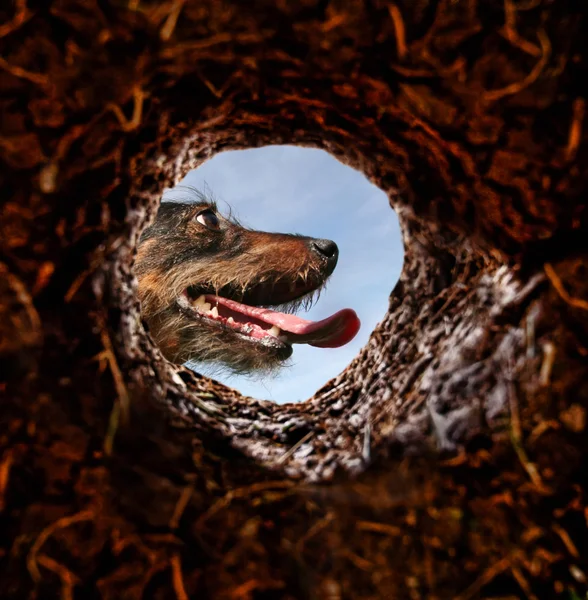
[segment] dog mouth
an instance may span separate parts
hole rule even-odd
[[[196,287],[185,289],[178,300],[178,304],[182,311],[190,316],[232,331],[254,342],[278,348],[287,348],[294,344],[308,344],[312,346],[324,348],[335,348],[343,346],[352,340],[360,329],[360,322],[355,312],[351,309],[343,309],[320,321],[309,321],[292,314],[270,309],[268,305],[278,306],[287,302],[288,298],[281,298],[271,303],[258,292],[245,298],[248,304],[223,296],[207,293],[200,293]]]

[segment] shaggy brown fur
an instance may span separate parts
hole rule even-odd
[[[292,354],[292,346],[275,339],[254,339],[220,323],[204,319],[190,307],[189,302],[203,294],[213,294],[235,300],[251,306],[280,306],[280,310],[293,310],[301,304],[309,304],[335,268],[339,250],[334,242],[295,235],[259,232],[246,228],[232,218],[225,218],[218,213],[216,205],[194,189],[178,186],[173,191],[181,192],[180,201],[162,202],[154,224],[145,230],[140,241],[135,269],[138,278],[142,315],[162,352],[171,362],[182,363],[191,360],[213,362],[237,372],[249,372],[270,369],[282,363]]]

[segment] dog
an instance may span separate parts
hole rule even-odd
[[[142,317],[163,355],[170,361],[180,364],[190,361],[211,362],[234,373],[267,372],[285,363],[292,353],[292,344],[305,343],[319,347],[339,347],[352,340],[361,326],[354,310],[344,309],[319,322],[306,321],[292,314],[298,308],[311,305],[336,267],[339,251],[334,241],[297,235],[256,231],[244,226],[231,216],[221,216],[215,202],[197,190],[186,186],[177,186],[165,194],[154,222],[143,233],[140,239],[135,263]]]

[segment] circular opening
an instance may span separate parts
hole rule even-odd
[[[122,260],[115,266],[113,303],[124,308],[118,335],[131,376],[148,394],[163,402],[165,411],[184,414],[204,434],[240,450],[260,464],[293,476],[319,481],[330,478],[339,468],[354,473],[364,470],[378,454],[400,446],[420,449],[429,443],[430,429],[422,390],[412,391],[411,385],[418,379],[426,379],[431,354],[422,335],[428,319],[427,305],[440,293],[446,294],[451,303],[460,302],[467,289],[447,290],[466,267],[454,255],[455,234],[431,228],[408,205],[413,193],[403,173],[403,157],[390,158],[370,134],[368,143],[351,144],[339,130],[317,135],[317,127],[310,123],[297,129],[280,116],[271,121],[271,127],[257,123],[254,115],[245,114],[229,128],[222,120],[203,132],[198,125],[176,120],[177,126],[162,123],[169,143],[148,150],[132,190],[138,206],[156,212],[163,186],[174,187],[192,170],[215,155],[221,160],[220,151],[258,148],[250,153],[269,151],[274,143],[297,144],[290,151],[309,152],[332,161],[333,156],[359,170],[348,172],[362,179],[362,173],[384,191],[398,211],[406,253],[399,283],[392,271],[385,277],[382,321],[373,328],[363,328],[372,335],[348,366],[333,379],[324,374],[317,383],[325,385],[304,402],[277,403],[243,396],[237,391],[163,358],[143,333],[130,271],[136,238],[118,252]],[[232,205],[244,189],[253,197],[254,185],[242,186],[234,196],[207,180],[212,192]],[[342,184],[343,191],[333,201],[336,223],[340,217],[347,188]],[[237,212],[251,227],[260,227],[247,202],[247,210]],[[337,235],[307,229],[305,221],[298,231],[307,235],[327,236],[339,241]],[[369,221],[357,229],[373,232],[381,223],[363,212]],[[272,206],[282,207],[283,185],[272,196]],[[380,204],[388,222],[395,218],[384,197]],[[144,215],[137,213],[135,234],[140,233]],[[308,191],[304,178],[309,169],[298,174],[304,194]],[[445,319],[443,331],[451,331],[451,319]],[[127,288],[121,286],[120,273],[125,272]],[[291,222],[278,230],[292,232]],[[267,397],[265,388],[255,397]],[[354,301],[341,303],[354,309]],[[391,287],[388,310],[384,310]],[[287,204],[293,210],[298,201]],[[411,390],[411,399],[406,397],[406,390]],[[318,150],[304,150],[303,145]],[[371,249],[371,239],[364,244]]]
[[[301,309],[296,313],[304,319],[320,320],[347,306],[356,311],[361,321],[361,329],[352,341],[339,348],[320,348],[307,344],[296,344],[292,356],[285,365],[270,374],[252,371],[244,374],[232,374],[218,364],[194,361],[186,363],[191,369],[214,378],[238,390],[245,395],[283,403],[303,400],[311,396],[322,385],[344,369],[366,343],[373,329],[386,313],[389,293],[398,279],[402,266],[403,250],[397,216],[390,208],[386,195],[359,172],[344,165],[325,151],[292,146],[267,146],[262,148],[221,153],[191,172],[179,184],[193,187],[217,202],[220,213],[236,217],[244,225],[258,231],[293,233],[334,240],[339,248],[339,262],[316,303],[306,312]],[[163,199],[177,197],[172,189]]]
[[[134,233],[128,243],[118,249],[119,260],[110,278],[112,302],[123,309],[117,337],[123,365],[140,392],[162,403],[165,414],[184,416],[207,439],[219,440],[243,452],[257,462],[287,475],[317,481],[328,479],[340,467],[349,472],[361,472],[370,462],[377,439],[370,437],[371,423],[381,410],[390,410],[390,396],[382,396],[382,368],[387,365],[388,348],[398,343],[388,332],[397,319],[406,320],[408,314],[399,314],[399,300],[403,295],[403,283],[396,284],[403,252],[396,216],[387,197],[396,198],[399,183],[395,177],[386,178],[372,169],[364,156],[351,148],[347,155],[336,145],[318,143],[316,149],[308,149],[312,141],[284,136],[277,139],[308,146],[272,146],[273,137],[254,140],[255,150],[241,151],[248,146],[240,138],[232,141],[219,134],[222,144],[207,136],[189,136],[162,154],[152,153],[142,166],[147,177],[135,182],[134,194],[153,216],[157,213],[164,187],[176,187],[190,171],[215,156],[208,164],[239,156],[256,158],[269,169],[269,161],[258,158],[269,152],[280,152],[285,163],[296,166],[295,155],[306,163],[291,171],[288,179],[275,178],[266,211],[273,219],[281,214],[285,221],[263,226],[255,216],[265,208],[253,209],[260,190],[267,190],[267,177],[260,173],[256,183],[243,184],[245,177],[237,176],[236,190],[227,189],[205,175],[204,180],[222,208],[225,200],[234,210],[237,199],[244,201],[245,209],[237,208],[237,215],[253,228],[272,229],[285,233],[296,231],[307,236],[328,237],[341,244],[338,224],[355,211],[355,218],[347,221],[349,231],[358,230],[348,254],[366,256],[345,274],[345,246],[334,276],[343,270],[338,286],[328,285],[331,292],[362,287],[360,291],[369,296],[367,306],[376,307],[371,314],[363,314],[363,337],[347,356],[327,375],[323,371],[302,395],[292,396],[287,400],[309,398],[304,402],[286,402],[259,400],[268,396],[266,387],[248,397],[181,364],[168,361],[145,335],[136,294],[136,281],[131,270],[138,240],[147,223],[154,221],[137,211]],[[335,298],[335,304],[327,306],[323,295],[317,305],[323,316],[343,307],[357,308],[354,296]],[[362,238],[364,230],[388,236],[388,246],[383,252],[374,247],[373,236]],[[317,202],[307,214],[297,209],[302,197],[313,195],[325,202]],[[309,174],[317,176],[329,169],[336,170],[315,187],[309,185]],[[373,287],[366,276],[366,261],[378,274]],[[350,195],[354,185],[364,186],[365,192]],[[289,203],[283,202],[288,186],[293,188]],[[373,178],[386,193],[368,183],[366,177]],[[286,385],[292,370],[287,367],[283,370]],[[373,293],[377,283],[381,286],[379,298]],[[334,351],[330,349],[319,349],[320,356]],[[242,150],[220,154],[220,150]],[[244,166],[245,171],[254,173],[254,169]],[[335,181],[336,190],[327,191]],[[229,379],[229,385],[241,388]],[[388,298],[391,288],[397,290]],[[221,173],[226,181],[226,168]],[[138,259],[133,269],[138,272]]]

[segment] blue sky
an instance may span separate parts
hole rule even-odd
[[[310,311],[297,313],[305,319],[320,320],[343,308],[354,308],[363,324],[356,338],[347,345],[337,349],[324,349],[296,344],[290,363],[275,376],[262,378],[233,376],[198,365],[195,370],[208,374],[250,396],[282,402],[300,401],[310,397],[320,386],[343,370],[367,341],[372,330],[383,317],[387,309],[389,293],[400,274],[403,258],[402,244],[396,214],[389,208],[387,196],[358,172],[344,165],[322,150],[288,146],[267,146],[263,148],[220,153],[189,173],[182,182],[200,189],[208,188],[217,201],[221,212],[226,214],[230,206],[236,217],[246,225],[259,230],[299,234],[332,239],[338,244],[340,252],[338,265],[318,301]]]

